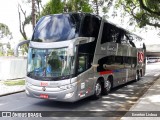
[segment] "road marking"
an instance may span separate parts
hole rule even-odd
[[[159,76],[159,73],[158,73],[153,76]]]

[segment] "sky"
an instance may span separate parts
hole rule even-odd
[[[23,38],[20,33],[19,30],[19,22],[18,9],[17,7],[19,2],[22,5],[24,10],[26,10],[27,15],[28,14],[31,13],[31,8],[28,6],[24,4],[22,4],[22,1],[24,0],[0,0],[0,23],[2,23],[6,24],[9,28],[13,35],[13,39],[16,41],[22,40]],[[26,27],[26,30],[28,37],[31,37],[32,33],[32,26],[30,25]],[[42,0],[42,4],[44,4],[50,0]]]
[[[18,11],[17,7],[18,3],[19,3],[23,5],[24,11],[25,9],[28,15],[31,11],[31,8],[29,6],[22,4],[22,3],[23,0],[0,0],[0,23],[2,23],[6,24],[9,28],[13,35],[13,37],[15,41],[19,41],[23,39],[23,38],[20,33],[19,30],[19,24]],[[141,36],[146,39],[145,42],[147,44],[160,44],[160,37],[157,36],[158,31],[156,30],[150,30],[147,32],[143,30],[141,33],[139,31],[135,32],[140,36]],[[31,38],[32,32],[32,27],[31,25],[26,27],[27,36],[30,38]],[[116,23],[114,24],[119,24],[118,21],[118,20],[112,18],[108,20],[110,20],[111,21]],[[42,0],[42,4],[44,4],[50,0]],[[126,28],[126,26],[123,26],[123,28]],[[129,27],[128,29],[130,29]]]

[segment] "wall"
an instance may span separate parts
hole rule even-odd
[[[0,57],[0,80],[15,79],[20,78],[24,78],[26,76],[27,60],[26,58],[20,57],[22,58],[10,57]]]

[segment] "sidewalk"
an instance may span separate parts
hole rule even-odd
[[[136,104],[133,105],[129,111],[129,112],[126,113],[124,117],[121,118],[121,120],[159,120],[160,118],[160,77],[147,91],[136,103]],[[156,117],[157,116],[159,117]]]
[[[17,85],[9,86],[4,84],[4,81],[0,81],[0,97],[3,96],[16,93],[24,91],[25,87],[24,85]],[[13,81],[12,79],[11,81]]]

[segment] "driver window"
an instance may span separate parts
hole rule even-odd
[[[80,73],[84,72],[87,68],[87,63],[86,65],[87,61],[87,56],[83,55],[80,55],[78,58],[78,68],[77,72]]]

